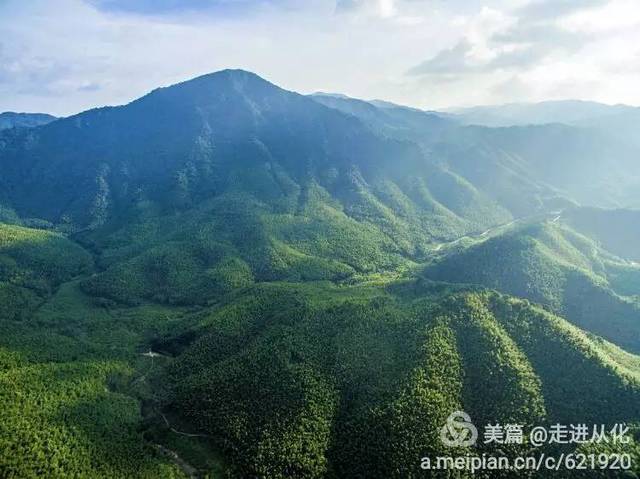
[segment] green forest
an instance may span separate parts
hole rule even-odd
[[[633,467],[625,471],[592,471],[574,476],[637,478],[640,474],[640,272],[637,228],[627,227],[639,210],[607,207],[617,191],[609,184],[598,185],[611,195],[599,205],[581,206],[587,193],[568,186],[563,176],[542,179],[534,173],[543,159],[525,137],[559,139],[558,126],[496,129],[464,126],[432,113],[336,98],[303,96],[283,90],[248,72],[224,71],[155,91],[125,106],[97,109],[37,126],[19,126],[0,131],[0,421],[0,478],[270,478],[567,477],[581,471],[480,473],[445,471],[429,474],[419,468],[422,457],[618,452],[631,455]],[[447,448],[439,433],[452,411],[465,410],[476,424],[520,424],[526,427],[576,424],[629,425],[629,440],[620,451],[610,444],[556,445],[476,445]],[[583,157],[595,169],[598,163],[582,129],[564,136],[571,162]]]

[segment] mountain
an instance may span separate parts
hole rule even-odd
[[[547,221],[519,226],[513,230],[482,241],[460,252],[446,256],[426,268],[425,275],[430,279],[455,283],[478,284],[546,306],[551,311],[564,317],[584,330],[592,332],[617,344],[632,352],[640,353],[640,305],[637,300],[640,295],[640,268],[635,266],[600,249],[593,241],[558,222]]]
[[[553,123],[561,123],[571,125],[582,125],[593,124],[600,121],[607,122],[608,119],[637,112],[637,108],[625,105],[609,105],[590,101],[568,100],[561,101],[548,101],[537,103],[516,103],[500,105],[494,105],[455,109],[447,111],[464,124],[478,125],[492,127],[499,127],[537,125]]]
[[[4,112],[0,114],[0,130],[16,127],[33,127],[43,125],[56,120],[56,117],[47,114],[37,113],[26,113]]]
[[[279,167],[294,181],[310,176],[319,177],[352,175],[370,179],[379,168],[391,169],[382,159],[392,155],[407,164],[424,161],[415,145],[379,138],[353,118],[322,106],[303,96],[284,91],[248,72],[227,71],[216,74],[207,75],[176,86],[157,90],[127,106],[92,110],[4,140],[3,165],[8,171],[6,183],[21,181],[27,189],[15,191],[9,201],[24,216],[36,216],[57,222],[65,215],[79,217],[73,221],[83,224],[97,218],[88,218],[86,213],[102,196],[105,202],[95,214],[99,215],[130,201],[134,193],[157,201],[169,189],[178,188],[176,175],[198,175],[197,193],[206,194],[227,187],[234,170],[258,167],[258,177],[273,182]],[[54,188],[48,180],[58,171],[71,172],[73,176],[57,175]],[[30,173],[38,170],[38,177]]]
[[[197,431],[217,438],[230,456],[237,477],[288,477],[293,473],[297,477],[412,477],[419,475],[414,455],[416,450],[429,457],[452,452],[437,437],[449,411],[463,409],[481,424],[503,420],[523,424],[570,422],[580,417],[587,421],[608,422],[614,418],[638,419],[640,412],[640,378],[622,365],[639,359],[585,335],[559,318],[523,302],[492,294],[468,292],[438,293],[418,284],[407,284],[390,292],[373,288],[358,288],[348,293],[314,288],[277,285],[249,290],[229,304],[221,304],[203,320],[208,326],[184,348],[184,333],[156,346],[175,351],[174,340],[182,351],[169,370],[168,381],[178,386],[167,399],[167,414],[185,414]],[[569,390],[557,386],[569,375],[572,379]],[[523,454],[517,447],[507,455]]]
[[[630,424],[630,440],[620,449],[640,465],[640,271],[634,262],[634,229],[623,226],[635,217],[638,179],[634,144],[581,126],[547,125],[500,128],[465,126],[448,117],[415,109],[333,95],[304,96],[281,89],[248,71],[226,70],[156,90],[126,105],[95,109],[29,129],[13,128],[0,132],[0,452],[1,477],[139,477],[400,478],[421,476],[420,457],[443,455],[531,455],[528,445],[444,447],[439,433],[451,411],[467,410],[476,425],[517,423],[527,427],[560,423]],[[549,444],[534,453],[607,452],[606,444],[561,448]]]
[[[378,108],[371,104],[347,98],[320,96],[305,97],[279,88],[246,71],[224,71],[158,90],[125,106],[96,109],[31,130],[5,133],[0,139],[2,172],[0,204],[26,218],[38,218],[55,223],[63,221],[80,227],[95,226],[128,210],[132,203],[147,200],[166,208],[188,200],[193,202],[237,186],[233,178],[247,179],[240,171],[252,167],[256,181],[265,182],[263,194],[284,180],[302,190],[312,179],[346,210],[361,212],[404,209],[401,216],[412,216],[411,223],[431,221],[420,216],[437,210],[438,225],[419,230],[420,236],[442,237],[494,225],[506,218],[538,213],[559,202],[566,205],[573,200],[596,206],[636,206],[640,200],[634,187],[639,177],[635,147],[576,127],[545,126],[516,129],[459,128],[447,118],[407,108]],[[388,219],[389,227],[407,238],[409,227]],[[410,193],[402,199],[393,188]]]
[[[513,202],[518,195],[509,192],[509,188],[519,184],[544,185],[557,193],[555,199],[547,192],[540,197],[547,200],[548,210],[554,200],[558,210],[569,206],[571,202],[595,207],[616,208],[640,208],[640,198],[636,189],[640,175],[640,167],[636,161],[638,149],[633,141],[621,141],[603,131],[558,124],[519,126],[505,128],[469,127],[456,131],[440,147],[437,154],[446,155],[455,169],[468,180],[482,188],[480,181],[486,182],[484,188],[505,188]],[[521,198],[526,206],[535,201],[535,196],[522,187],[517,186]]]
[[[369,271],[396,264],[400,256],[411,260],[422,257],[434,240],[454,238],[460,234],[482,230],[512,218],[508,208],[425,154],[419,144],[378,134],[357,118],[327,107],[307,97],[284,91],[248,72],[226,71],[156,91],[126,106],[94,110],[22,133],[4,135],[1,162],[5,173],[0,181],[3,203],[24,218],[39,218],[76,229],[108,227],[130,229],[132,224],[186,211],[194,227],[201,228],[197,215],[208,215],[209,220],[238,222],[237,231],[228,227],[223,235],[228,244],[247,248],[244,230],[260,231],[264,236],[254,240],[273,257],[285,257],[277,268],[287,271],[295,263],[312,261],[338,271]],[[267,277],[283,277],[270,266],[255,265]],[[328,245],[318,249],[318,238],[332,238]],[[361,238],[356,249],[346,238]]]
[[[354,116],[358,118],[379,133],[389,136],[408,140],[427,145],[435,141],[445,132],[455,127],[456,123],[438,114],[388,103],[381,103],[377,101],[370,102],[339,95],[316,93],[310,98],[324,105]]]
[[[594,239],[607,250],[627,260],[640,261],[640,253],[637,246],[640,242],[640,210],[628,209],[617,209],[611,210],[599,208],[581,207],[575,207],[567,210],[564,214],[565,219],[573,228]]]
[[[366,102],[350,98],[314,95],[314,99],[326,105],[357,117],[383,135],[410,140],[421,145],[434,160],[504,206],[516,217],[527,216],[549,209],[562,209],[576,202],[588,205],[611,208],[640,207],[640,198],[635,187],[640,179],[640,168],[636,160],[640,146],[632,129],[633,122],[624,130],[614,120],[610,127],[605,116],[597,122],[578,121],[575,125],[551,124],[528,125],[492,128],[477,126],[461,126],[454,115],[448,116],[380,102]],[[564,112],[565,102],[561,102],[553,107]],[[576,102],[567,102],[569,113]],[[623,107],[625,111],[634,109]]]

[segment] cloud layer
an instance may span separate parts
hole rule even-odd
[[[5,0],[0,3],[0,110],[43,111],[65,115],[98,105],[125,103],[156,87],[215,70],[236,67],[252,70],[276,83],[301,92],[334,91],[364,98],[380,98],[426,108],[567,98],[640,104],[640,46],[640,4],[633,0],[305,0],[55,0]]]

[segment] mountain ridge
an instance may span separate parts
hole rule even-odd
[[[35,128],[0,131],[0,399],[0,476],[177,478],[184,472],[220,477],[318,478],[420,478],[420,457],[487,454],[514,457],[533,454],[528,445],[445,447],[438,434],[452,411],[466,410],[477,424],[522,424],[525,429],[559,423],[630,424],[630,441],[620,451],[640,461],[640,330],[640,267],[633,262],[638,230],[629,228],[620,242],[611,237],[639,210],[602,208],[606,204],[638,199],[630,145],[620,139],[594,135],[590,129],[565,125],[495,128],[462,126],[449,119],[402,107],[380,107],[348,98],[309,97],[284,90],[249,72],[233,70],[206,75],[154,91],[126,105],[91,110]],[[607,443],[561,452],[610,452]],[[554,444],[537,451],[557,455]]]
[[[0,130],[16,127],[33,127],[42,125],[48,123],[57,119],[57,117],[43,113],[36,113],[14,112],[9,111],[5,112],[0,112]]]

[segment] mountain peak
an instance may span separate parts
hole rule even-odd
[[[201,75],[175,84],[159,90],[172,89],[197,85],[213,85],[217,86],[232,85],[236,87],[258,86],[276,88],[278,87],[253,72],[241,69],[226,69]]]
[[[259,98],[268,96],[285,91],[252,72],[240,69],[226,69],[219,71],[205,74],[168,86],[156,89],[138,100],[144,102],[162,99],[180,103],[184,105],[206,105],[215,97],[226,97],[230,95],[239,95],[243,97]]]

